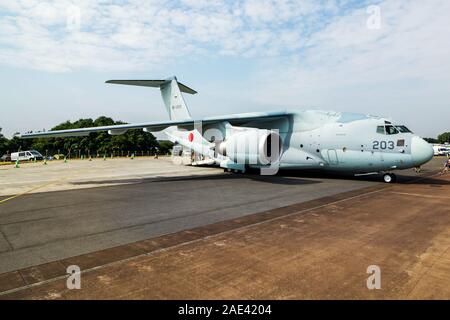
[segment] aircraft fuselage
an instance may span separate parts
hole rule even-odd
[[[280,154],[277,166],[281,169],[314,169],[343,172],[357,174],[384,172],[420,166],[430,160],[433,155],[431,146],[404,126],[380,117],[357,114],[314,110],[288,111],[290,116],[265,122],[257,121],[244,124],[242,130],[253,128],[275,131],[279,134],[281,143]],[[219,162],[223,168],[238,169],[244,171],[246,167],[260,168],[264,166],[256,163],[220,161],[225,158],[218,156]],[[226,130],[229,122],[207,127],[205,131],[216,130],[221,132],[224,142],[235,133]],[[183,134],[173,141],[188,147],[192,146],[190,139],[183,138]],[[203,132],[203,138],[209,139],[208,132]],[[247,140],[240,143],[248,143]],[[247,153],[250,148],[246,147]]]

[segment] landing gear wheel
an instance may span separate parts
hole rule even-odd
[[[383,175],[383,181],[386,183],[394,183],[396,180],[396,175],[392,173],[387,173]]]

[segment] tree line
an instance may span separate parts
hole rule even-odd
[[[450,143],[450,132],[445,132],[441,134],[436,138],[425,138],[423,139],[430,143],[441,144]]]
[[[15,137],[8,139],[0,133],[0,155],[23,150],[36,150],[45,155],[64,154],[65,156],[76,157],[81,155],[85,156],[97,156],[110,155],[121,156],[135,153],[139,155],[143,154],[148,155],[169,153],[172,147],[172,143],[168,141],[157,141],[155,137],[150,133],[142,130],[129,130],[121,135],[110,135],[106,132],[101,132],[91,133],[87,136],[78,137],[50,138],[22,139]],[[80,119],[74,122],[66,121],[52,128],[51,130],[59,130],[125,124],[124,122],[116,121],[108,117],[102,116],[94,120],[89,118],[85,119]]]

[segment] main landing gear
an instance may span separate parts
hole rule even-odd
[[[383,176],[383,181],[386,183],[392,183],[396,182],[396,175],[392,173],[385,173]]]

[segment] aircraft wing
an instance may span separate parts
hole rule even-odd
[[[193,119],[183,120],[173,120],[158,122],[151,122],[131,124],[124,124],[73,129],[38,132],[32,132],[19,135],[20,138],[26,139],[35,138],[59,137],[87,136],[93,132],[97,132],[108,131],[109,134],[114,135],[122,134],[131,129],[144,129],[149,132],[156,132],[172,126],[179,126],[185,128],[194,128],[194,124],[208,125],[225,121],[237,126],[250,122],[261,120],[276,119],[287,117],[290,113],[283,111],[278,111],[276,112],[262,112],[238,114],[225,116],[213,117],[209,117],[197,120]]]

